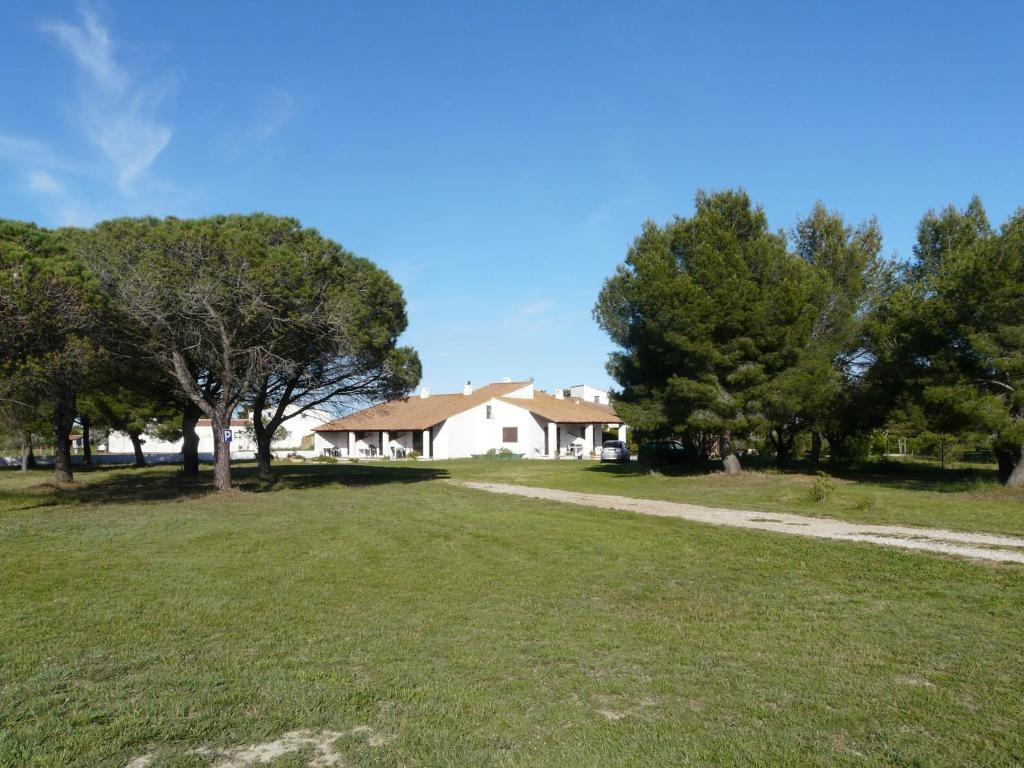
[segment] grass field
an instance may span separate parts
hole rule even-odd
[[[830,480],[835,492],[831,499],[820,503],[813,500],[810,492],[816,478],[806,473],[754,470],[735,476],[686,472],[669,466],[655,473],[633,461],[630,465],[603,464],[587,461],[500,461],[465,460],[440,463],[453,478],[481,480],[702,504],[710,506],[833,517],[854,522],[911,525],[971,531],[1024,535],[1024,492],[1000,486],[994,469],[943,469],[925,464],[873,463],[859,471],[840,472]]]
[[[0,766],[123,766],[134,756],[152,754],[151,768],[210,766],[194,749],[270,741],[296,729],[339,731],[338,747],[349,766],[1018,765],[1024,762],[1024,569],[879,548],[730,529],[484,494],[435,480],[476,477],[620,493],[748,506],[785,503],[785,475],[726,485],[721,479],[653,477],[595,466],[494,461],[381,466],[291,466],[272,491],[242,479],[243,490],[218,497],[204,483],[182,487],[171,469],[83,472],[83,489],[61,494],[40,486],[47,474],[0,473]],[[917,490],[892,484],[873,490],[888,504],[850,514],[892,515],[913,505],[902,496],[964,499],[993,489]],[[969,528],[976,511],[956,512],[954,503],[929,512]],[[278,768],[307,764],[295,753],[273,763]],[[836,506],[856,491],[837,482]],[[1005,509],[1003,522],[978,529],[1015,530]],[[1014,498],[989,501],[1001,511]]]

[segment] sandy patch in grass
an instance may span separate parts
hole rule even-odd
[[[595,712],[610,721],[615,722],[633,716],[646,716],[650,714],[650,709],[656,707],[658,703],[655,699],[649,698],[638,701],[631,705],[623,697],[615,696],[597,696],[598,701],[605,706],[595,709]],[[612,708],[613,704],[617,708]]]
[[[344,755],[333,746],[337,740],[346,735],[362,736],[370,746],[378,747],[390,742],[390,737],[377,733],[369,725],[361,725],[344,732],[330,731],[295,730],[283,734],[276,740],[227,748],[200,747],[190,750],[187,754],[215,759],[209,768],[247,768],[260,765],[269,765],[283,756],[310,749],[314,753],[306,764],[308,768],[327,768],[344,765]],[[157,751],[132,758],[123,768],[148,768],[158,756]]]

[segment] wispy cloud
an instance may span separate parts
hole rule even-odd
[[[70,164],[56,154],[43,142],[34,139],[15,136],[8,134],[0,133],[0,158],[18,164],[49,168],[67,168]]]
[[[293,119],[296,111],[295,100],[288,91],[277,87],[269,87],[264,90],[256,100],[254,109],[247,119],[233,130],[226,132],[224,136],[225,150],[228,155],[235,158],[247,152],[252,151],[271,140]]]
[[[546,327],[550,320],[549,315],[555,309],[555,304],[551,299],[543,298],[526,303],[512,314],[505,317],[500,326],[504,329],[516,329],[523,332],[531,333],[539,331]]]
[[[27,179],[27,185],[30,192],[52,195],[64,194],[65,190],[63,184],[49,173],[45,171],[33,171],[28,174]]]
[[[295,111],[294,98],[286,91],[279,88],[271,88],[262,98],[258,108],[256,117],[249,129],[248,134],[251,139],[258,141],[267,141],[291,120]]]
[[[41,25],[41,30],[54,38],[63,49],[71,55],[83,76],[79,88],[79,103],[76,109],[81,128],[113,166],[121,192],[129,193],[172,139],[172,129],[156,117],[156,109],[174,83],[166,78],[157,83],[143,84],[136,82],[117,61],[115,45],[108,31],[90,8],[82,7],[78,24],[62,21],[49,21]]]
[[[81,67],[100,88],[116,93],[122,93],[128,86],[130,80],[114,59],[114,48],[109,33],[100,23],[94,12],[88,8],[82,8],[80,12],[82,24],[78,26],[61,21],[45,21],[41,26],[42,31],[52,34],[75,58]]]
[[[553,301],[549,299],[544,299],[532,302],[521,308],[519,315],[526,317],[533,317],[548,313],[553,309],[554,305]]]
[[[614,202],[607,202],[597,207],[588,213],[583,222],[583,226],[588,229],[598,228],[608,221],[614,211],[615,207]]]
[[[25,187],[28,192],[47,201],[48,207],[52,209],[56,226],[78,226],[90,224],[96,217],[74,195],[70,194],[63,183],[47,171],[38,171],[30,171],[25,178]]]

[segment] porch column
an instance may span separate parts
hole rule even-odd
[[[423,430],[422,437],[422,457],[426,459],[430,459],[432,455],[431,434],[430,428]]]
[[[554,457],[558,455],[558,425],[554,422],[550,422],[547,426],[548,446],[548,457]]]
[[[618,425],[618,440],[626,442],[627,438],[627,425],[623,424]]]
[[[389,449],[390,436],[388,431],[381,431],[381,455],[385,457],[390,457],[390,447]]]
[[[594,424],[586,424],[584,430],[584,446],[588,455],[594,450]]]
[[[355,434],[352,430],[347,433],[348,439],[347,438],[348,450],[348,457],[351,458],[355,457],[356,453],[356,441]]]

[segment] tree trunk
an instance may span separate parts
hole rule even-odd
[[[837,467],[841,462],[842,448],[844,438],[837,435],[826,435],[829,445],[829,460],[828,462],[830,467]]]
[[[271,447],[273,434],[278,425],[272,420],[265,425],[260,414],[254,410],[253,419],[253,427],[257,450],[257,473],[260,480],[268,482],[273,480],[271,467],[272,455]]]
[[[817,473],[820,463],[822,444],[821,435],[818,430],[812,430],[811,437],[810,468],[813,473]]]
[[[129,430],[128,434],[132,444],[134,452],[135,461],[134,468],[142,468],[146,467],[145,457],[142,450],[142,445],[139,431]]]
[[[720,434],[719,444],[721,457],[723,464],[723,469],[726,474],[739,474],[742,470],[741,464],[738,457],[733,450],[731,439],[731,434],[728,430]]]
[[[1004,484],[1007,482],[1014,468],[1014,451],[1010,448],[1001,446],[997,446],[994,450],[997,460],[997,472],[999,481]]]
[[[790,434],[787,440],[786,428],[777,426],[769,430],[769,439],[772,443],[776,453],[776,464],[778,469],[783,469],[788,462],[791,456],[796,435]]]
[[[1024,488],[1024,446],[1020,446],[1015,455],[1013,453],[1007,452],[1008,457],[1012,457],[1012,466],[1005,480],[1005,486],[1012,488]]]
[[[54,479],[57,484],[72,483],[74,479],[71,458],[71,446],[70,433],[74,423],[75,409],[74,396],[69,399],[59,397],[55,404],[53,419],[55,442],[54,465]]]
[[[80,418],[82,426],[83,438],[83,458],[82,465],[92,467],[91,437],[91,420],[89,416],[81,414]]]
[[[259,480],[268,481],[273,481],[273,476],[271,468],[272,455],[269,441],[265,443],[257,442],[257,468]]]
[[[183,475],[192,478],[199,478],[199,455],[198,450],[199,438],[196,432],[196,425],[203,412],[199,407],[190,401],[184,407],[182,417],[182,427],[183,443],[182,447],[183,463]]]
[[[35,460],[32,443],[32,436],[30,432],[23,433],[21,457],[21,471],[26,472],[30,469],[35,469]]]
[[[231,489],[230,443],[224,442],[224,431],[230,427],[230,413],[226,414],[215,411],[211,420],[214,434],[214,451],[215,455],[214,470],[214,488],[219,491],[227,491]]]

